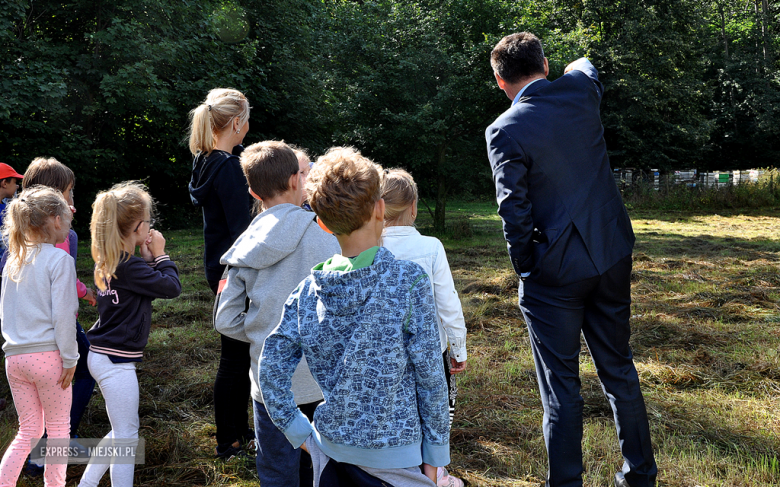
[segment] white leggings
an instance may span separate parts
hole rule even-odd
[[[104,438],[109,439],[137,439],[140,424],[138,412],[139,404],[139,390],[135,362],[125,363],[113,363],[108,356],[98,353],[90,352],[88,356],[88,365],[90,373],[98,383],[105,401],[107,411],[112,429]],[[110,468],[111,487],[133,487],[134,464],[105,464],[89,463],[79,483],[79,487],[96,487],[105,473]]]

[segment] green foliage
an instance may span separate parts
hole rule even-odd
[[[436,227],[442,232],[447,196],[482,197],[493,192],[485,156],[483,129],[510,104],[496,87],[489,64],[489,51],[502,36],[525,29],[542,38],[554,80],[576,58],[586,54],[595,64],[606,89],[601,109],[612,166],[667,169],[695,166],[705,170],[778,165],[780,149],[780,0],[733,2],[725,0],[483,0],[350,1],[346,0],[129,0],[121,2],[71,2],[0,0],[0,135],[5,145],[0,159],[23,171],[35,156],[54,156],[73,168],[78,178],[78,226],[85,229],[93,194],[123,179],[145,179],[160,202],[167,226],[183,226],[198,219],[186,193],[191,157],[185,145],[189,113],[213,87],[234,87],[246,93],[253,107],[247,143],[270,138],[281,139],[321,152],[335,144],[352,144],[384,165],[405,167],[415,175],[423,196],[436,200]]]
[[[694,3],[688,0],[634,1],[589,1],[581,19],[586,27],[584,35],[588,53],[599,70],[605,90],[602,106],[602,119],[612,164],[617,167],[666,168],[678,167],[683,161],[699,163],[706,156],[702,150],[708,140],[711,127],[704,113],[710,90],[703,78],[704,63],[699,42],[704,26]]]
[[[96,192],[124,179],[146,179],[154,196],[164,205],[162,214],[168,226],[179,226],[197,220],[187,194],[191,156],[182,140],[187,137],[188,113],[214,87],[234,87],[244,92],[253,104],[252,131],[246,142],[278,136],[284,132],[303,133],[307,119],[298,111],[313,105],[291,99],[290,78],[305,86],[300,93],[314,97],[303,81],[305,74],[283,77],[282,73],[307,73],[297,55],[306,38],[299,31],[309,29],[299,21],[310,14],[310,5],[304,1],[267,5],[261,2],[224,2],[216,1],[132,0],[108,3],[78,0],[63,8],[62,4],[45,0],[30,3],[7,0],[0,2],[0,25],[3,36],[0,111],[0,132],[5,140],[3,160],[22,172],[35,156],[53,156],[72,168],[77,176],[79,218],[80,229],[84,229],[89,217],[87,208]]]
[[[661,184],[658,190],[653,189],[651,184],[644,182],[639,182],[623,190],[623,197],[626,204],[629,208],[640,210],[695,211],[713,211],[756,208],[770,208],[780,206],[780,172],[776,169],[767,170],[757,183],[745,183],[718,187],[696,187],[690,188],[683,184],[677,185],[669,185]]]

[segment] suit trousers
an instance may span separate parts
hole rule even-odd
[[[580,333],[584,336],[604,392],[612,408],[624,464],[617,477],[624,477],[632,487],[654,486],[657,469],[653,454],[646,410],[630,346],[630,278],[633,258],[629,255],[602,274],[579,282],[558,287],[541,285],[529,279],[519,283],[519,305],[527,323],[544,412],[543,429],[549,464],[547,485],[551,487],[582,486],[583,399],[580,393],[581,382],[579,375]]]

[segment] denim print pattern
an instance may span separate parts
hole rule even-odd
[[[449,427],[447,393],[430,281],[420,266],[412,262],[396,260],[389,251],[381,247],[372,266],[348,272],[314,270],[288,298],[280,324],[266,340],[261,359],[259,382],[266,407],[273,422],[284,431],[294,422],[297,411],[290,389],[290,377],[303,356],[322,391],[326,401],[317,408],[314,416],[316,428],[321,436],[336,444],[365,449],[376,450],[425,442],[434,445],[447,445],[449,440]]]

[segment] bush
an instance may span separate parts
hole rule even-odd
[[[638,181],[633,184],[622,189],[623,199],[627,206],[633,209],[677,211],[692,210],[712,210],[771,207],[780,205],[780,173],[779,169],[771,168],[766,170],[757,183],[743,183],[718,187],[688,187],[684,184],[675,185],[662,183],[657,190],[653,188],[652,183],[645,181]]]

